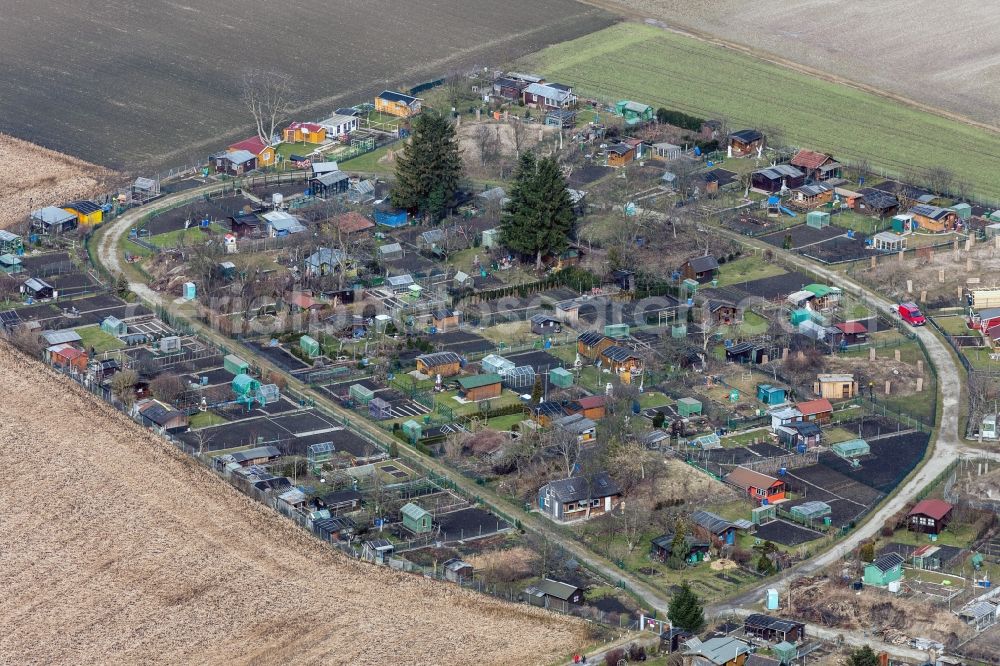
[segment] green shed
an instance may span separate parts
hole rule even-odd
[[[421,439],[422,433],[422,426],[416,420],[410,419],[403,423],[401,427],[404,434],[410,443],[415,443]]]
[[[237,396],[242,397],[252,396],[257,394],[261,387],[260,382],[247,374],[239,374],[234,377],[231,383],[232,389]]]
[[[833,293],[833,288],[823,284],[817,283],[813,283],[803,287],[801,291],[806,291],[812,293],[817,298],[823,299]]]
[[[791,312],[790,319],[792,325],[797,326],[805,321],[808,321],[810,318],[810,311],[806,309],[796,309]]]
[[[310,336],[304,334],[300,339],[300,347],[303,353],[307,355],[310,358],[314,358],[320,355],[320,346],[319,342]]]
[[[893,552],[881,556],[872,562],[866,565],[864,569],[863,580],[867,585],[884,586],[899,580],[903,577],[903,568],[904,558],[897,553]]]
[[[671,330],[671,337],[677,339],[687,338],[688,330],[687,324],[684,323],[672,325]]]
[[[760,384],[757,388],[757,399],[767,405],[778,405],[783,404],[786,400],[786,394],[785,389],[772,386],[768,384]]]
[[[830,213],[821,211],[810,211],[806,217],[806,225],[811,228],[820,229],[830,226],[830,220],[831,218]]]
[[[371,390],[360,384],[354,384],[350,386],[349,393],[351,399],[365,405],[369,404],[374,399],[374,392]]]
[[[792,664],[797,657],[797,646],[787,641],[783,641],[776,644],[772,647],[772,651],[782,664]]]
[[[555,368],[549,372],[549,380],[553,385],[565,388],[572,386],[574,379],[573,374],[569,371],[563,368]]]
[[[616,103],[616,114],[624,118],[626,124],[631,125],[651,121],[655,116],[654,110],[651,106],[641,103],[628,100],[623,100]]]
[[[832,447],[833,452],[844,458],[855,458],[870,454],[870,447],[866,441],[862,439],[853,439],[834,444]]]
[[[234,375],[249,374],[250,364],[237,356],[231,354],[225,356],[223,360],[224,369]]]
[[[698,399],[687,397],[678,400],[676,404],[678,414],[682,417],[688,417],[694,415],[700,415],[702,412],[702,404]]]
[[[972,208],[969,204],[965,203],[958,203],[951,207],[958,215],[959,219],[963,220],[967,220],[971,218],[972,214]]]
[[[401,510],[403,526],[415,534],[423,534],[431,531],[432,527],[432,517],[430,513],[416,504],[411,502],[403,506]]]

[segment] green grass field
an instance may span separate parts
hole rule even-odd
[[[776,264],[767,262],[763,257],[753,256],[747,256],[727,263],[720,266],[718,277],[718,286],[727,286],[780,275],[787,273],[782,267]]]
[[[574,85],[582,96],[592,96],[607,102],[630,99],[707,118],[726,117],[732,129],[740,126],[777,127],[786,143],[830,152],[843,162],[863,157],[894,173],[938,167],[948,168],[982,197],[995,201],[1000,200],[1000,136],[856,89],[815,78],[704,42],[646,25],[622,23],[577,39],[555,45],[529,56],[521,66],[553,81]]]
[[[108,351],[116,350],[125,347],[125,344],[119,339],[104,331],[96,325],[75,329],[82,339],[81,344],[84,349],[88,351],[92,348],[99,354]]]
[[[187,229],[181,229],[151,236],[146,239],[149,243],[161,248],[168,248],[175,247],[181,244],[188,245],[193,245],[203,243],[207,241],[209,237],[200,227],[195,226]],[[209,227],[210,232],[218,234],[227,232],[222,226],[216,223],[212,223]],[[133,254],[139,254],[139,252],[133,252]]]

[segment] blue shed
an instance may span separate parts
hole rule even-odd
[[[390,208],[377,208],[375,211],[375,222],[380,225],[392,228],[406,226],[407,222],[407,214],[405,210]]]
[[[772,386],[768,384],[760,384],[757,388],[757,399],[767,405],[779,405],[786,402],[786,393],[785,389]]]

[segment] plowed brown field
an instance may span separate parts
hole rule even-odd
[[[359,563],[337,554],[274,513],[244,497],[167,444],[35,361],[29,361],[0,341],[0,498],[0,577],[0,663],[35,664],[129,663],[208,664],[548,664],[586,640],[583,623],[463,591],[456,587]]]

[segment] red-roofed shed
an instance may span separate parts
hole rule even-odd
[[[867,339],[867,328],[861,321],[851,321],[849,322],[843,322],[835,324],[835,327],[842,332],[845,340],[849,344],[854,344],[862,342]]]
[[[794,406],[797,408],[802,415],[802,421],[807,422],[827,422],[832,419],[833,407],[829,400],[825,398],[821,398],[813,400],[799,403]]]
[[[939,499],[926,499],[918,502],[908,514],[908,526],[911,531],[933,534],[938,534],[944,529],[950,520],[954,507],[949,503]]]
[[[569,403],[566,410],[568,414],[583,414],[586,418],[595,419],[599,419],[604,417],[606,412],[606,398],[603,396],[588,396]]]

